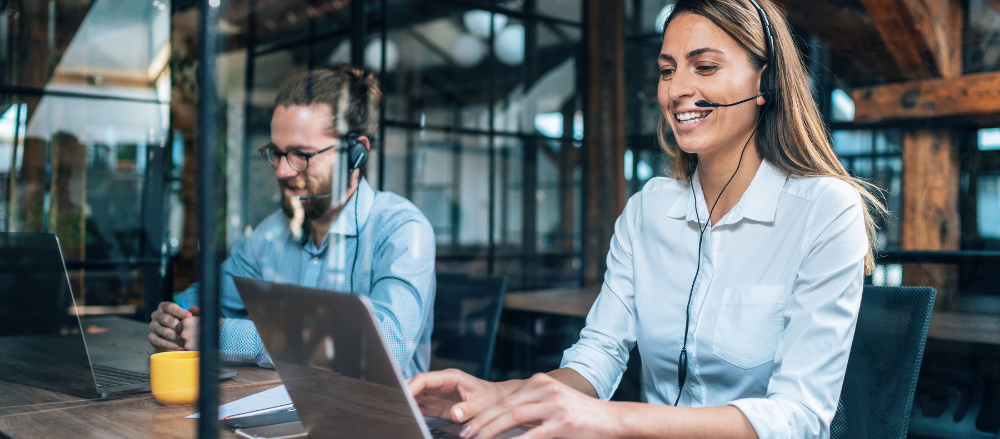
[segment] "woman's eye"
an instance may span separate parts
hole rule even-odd
[[[674,72],[674,68],[662,68],[664,69],[660,69],[660,73],[661,79],[668,79],[672,76]]]
[[[718,66],[707,65],[705,66],[699,66],[695,69],[700,73],[705,74],[712,73],[718,69]]]

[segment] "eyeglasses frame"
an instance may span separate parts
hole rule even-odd
[[[308,168],[311,158],[317,155],[340,146],[340,141],[338,143],[312,153],[305,153],[298,151],[280,152],[274,144],[269,144],[260,148],[259,151],[262,156],[274,169],[278,169],[278,168],[283,157],[292,169],[299,172],[305,172]],[[306,163],[305,167],[301,170],[296,168],[288,158],[288,155],[293,153],[297,154],[305,159]],[[275,162],[268,161],[267,152],[268,149],[273,150],[276,158]]]

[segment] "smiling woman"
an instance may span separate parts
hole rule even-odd
[[[658,60],[658,100],[662,114],[661,135],[663,148],[674,157],[673,178],[653,178],[630,200],[615,226],[602,290],[590,312],[579,342],[564,352],[560,369],[522,381],[489,383],[453,370],[415,376],[409,385],[425,414],[467,422],[461,436],[489,439],[520,423],[542,422],[522,437],[632,437],[829,438],[857,322],[864,273],[871,265],[870,220],[863,198],[877,211],[879,202],[843,170],[831,149],[784,17],[770,0],[680,0],[667,18]],[[640,350],[647,404],[608,402],[621,379],[633,347]]]

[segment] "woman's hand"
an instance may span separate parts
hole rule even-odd
[[[494,383],[482,380],[455,369],[418,374],[408,381],[408,386],[422,412],[426,416],[448,419],[457,423],[461,423],[479,414],[496,403],[501,398],[511,393],[519,387],[523,381],[511,381],[500,383]]]
[[[494,405],[469,421],[460,433],[462,438],[490,439],[522,424],[541,422],[542,423],[518,438],[537,439],[561,437],[586,438],[604,438],[615,437],[621,419],[614,404],[586,395],[546,374],[536,374],[513,393],[503,397]]]

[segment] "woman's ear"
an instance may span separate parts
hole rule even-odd
[[[371,147],[370,141],[368,137],[366,136],[359,136],[357,139],[364,144],[366,148],[370,151]]]

